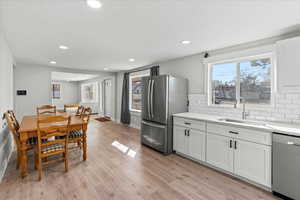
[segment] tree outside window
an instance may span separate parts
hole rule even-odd
[[[271,58],[267,57],[268,58],[263,58],[243,61],[239,62],[232,62],[228,63],[216,64],[211,66],[211,100],[210,100],[212,104],[229,104],[240,103],[241,101],[246,102],[252,104],[271,104]]]

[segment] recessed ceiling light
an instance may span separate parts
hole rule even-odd
[[[105,71],[109,70],[109,68],[104,68]]]
[[[63,50],[66,50],[70,48],[64,45],[60,45],[59,48]]]
[[[185,45],[187,44],[190,44],[192,42],[188,40],[184,40],[180,42]]]
[[[96,0],[86,0],[86,2],[89,7],[97,9],[102,7],[102,5],[100,1]]]
[[[50,61],[50,64],[56,64],[56,61]]]
[[[130,62],[134,62],[136,60],[134,58],[130,58],[129,60]]]

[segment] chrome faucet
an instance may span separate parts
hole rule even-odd
[[[249,116],[249,112],[246,112],[246,104],[245,100],[242,100],[243,105],[242,118],[244,120],[246,120],[247,116]]]

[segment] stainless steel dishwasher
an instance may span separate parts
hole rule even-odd
[[[275,195],[282,195],[296,200],[300,200],[300,137],[287,135],[278,133],[273,133],[272,158],[272,190]]]

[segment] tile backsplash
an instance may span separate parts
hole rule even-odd
[[[254,120],[275,121],[279,122],[298,123],[300,124],[300,87],[289,87],[274,96],[274,105],[266,106],[262,106],[246,105],[246,111],[250,114],[246,119]],[[207,114],[218,115],[222,117],[226,117],[241,118],[242,114],[242,108],[224,107],[212,106],[208,106],[207,101],[207,94],[190,94],[189,97],[190,104],[189,108],[189,112],[199,113],[203,114]]]

